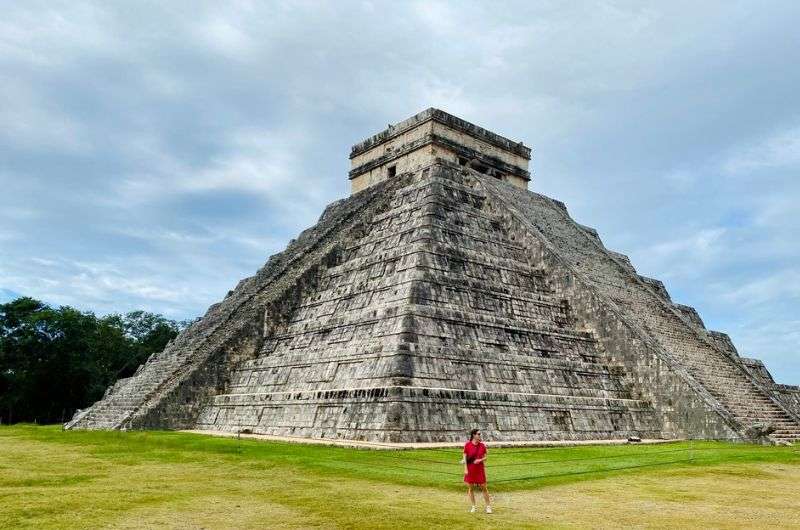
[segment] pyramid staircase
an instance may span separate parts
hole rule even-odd
[[[260,333],[254,329],[263,327],[264,309],[269,301],[283,296],[300,282],[303,275],[331,250],[334,237],[341,231],[348,231],[359,216],[381,203],[380,196],[384,186],[376,186],[356,197],[330,204],[315,226],[305,231],[282,252],[271,257],[265,266],[254,276],[243,280],[219,303],[211,306],[204,317],[187,328],[161,352],[153,354],[132,377],[119,380],[107,390],[103,398],[85,410],[79,410],[64,428],[71,429],[183,428],[192,426],[200,407],[225,384],[226,366],[238,362],[240,357],[250,355],[260,344]]]
[[[483,184],[504,199],[518,217],[545,239],[559,252],[565,262],[603,297],[613,303],[616,310],[623,318],[657,341],[664,355],[670,357],[721,405],[738,431],[743,432],[755,425],[772,425],[776,431],[769,438],[782,442],[795,442],[800,440],[800,418],[781,404],[734,358],[720,348],[698,318],[687,317],[683,307],[672,304],[662,287],[654,290],[652,280],[640,277],[635,271],[626,257],[605,249],[595,230],[581,226],[570,218],[563,204],[533,192],[521,192],[483,177]]]

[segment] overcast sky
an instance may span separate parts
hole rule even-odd
[[[676,301],[695,306],[710,328],[729,332],[742,354],[762,357],[781,382],[800,383],[800,95],[800,2],[487,2],[149,2],[0,2],[0,295],[24,294],[101,313],[145,309],[181,319],[197,316],[317,218],[327,203],[347,195],[349,145],[432,105],[534,147],[532,189],[564,201],[577,221],[597,228],[607,247],[628,254],[640,273],[662,279]]]

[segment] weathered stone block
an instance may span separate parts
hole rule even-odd
[[[294,436],[402,442],[462,440],[465,431],[477,425],[494,440],[533,440],[677,437],[791,440],[800,438],[800,390],[773,384],[754,363],[739,358],[726,335],[706,331],[695,310],[672,304],[661,282],[639,276],[626,257],[603,248],[595,231],[573,222],[562,204],[513,184],[507,177],[444,156],[379,179],[352,196],[328,206],[319,221],[234,291],[129,378],[116,383],[98,403],[76,415],[68,428],[194,428]],[[480,151],[487,141],[496,150],[475,159],[505,169],[529,155],[527,147],[466,127],[470,149]],[[416,130],[412,127],[370,140],[353,152],[367,176],[397,157],[374,150]],[[468,141],[453,135],[448,142]]]

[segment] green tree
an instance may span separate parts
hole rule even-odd
[[[20,421],[59,422],[70,417],[77,408],[84,408],[100,398],[108,386],[121,377],[128,377],[153,353],[162,350],[180,331],[182,325],[158,315],[141,311],[99,318],[90,312],[82,312],[70,307],[53,308],[39,301],[29,298],[21,298],[0,306],[0,422],[9,423]]]

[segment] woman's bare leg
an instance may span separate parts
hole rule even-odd
[[[488,490],[487,485],[486,483],[480,485],[485,503],[486,506],[490,506],[490,498]],[[473,503],[474,505],[474,500]]]
[[[476,505],[475,504],[475,498],[472,484],[468,484],[468,497],[472,506]]]

